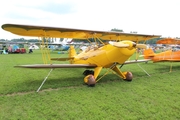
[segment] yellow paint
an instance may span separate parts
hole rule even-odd
[[[106,68],[110,68],[115,63],[123,64],[126,60],[128,60],[130,56],[131,56],[135,53],[136,49],[137,48],[132,45],[134,43],[131,41],[123,41],[121,42],[117,42],[120,43],[127,44],[128,46],[127,48],[123,48],[114,46],[110,44],[108,44],[104,46],[97,49],[91,49],[86,52],[85,51],[75,56],[74,57],[73,64],[94,64],[98,66],[94,70],[94,75],[95,79],[97,78],[100,72],[103,67]],[[123,74],[117,66],[111,70],[114,70],[121,78],[126,79],[125,75]],[[70,48],[70,51],[73,51],[74,48]],[[70,52],[69,54],[71,54]]]

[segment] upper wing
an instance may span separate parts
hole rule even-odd
[[[155,43],[158,44],[180,44],[180,39],[174,39],[170,38],[167,38],[159,40]]]
[[[94,68],[98,66],[91,64],[34,64],[32,65],[18,65],[13,67],[26,68]]]
[[[125,33],[110,31],[102,31],[86,30],[80,29],[62,28],[53,27],[37,26],[28,25],[10,24],[4,24],[3,26],[2,24],[2,29],[3,29],[12,33],[23,36],[41,37],[49,37],[66,38],[84,39],[85,39],[97,37],[103,40],[129,40],[136,41],[147,40],[153,38],[160,37],[160,35],[151,35],[137,34]]]

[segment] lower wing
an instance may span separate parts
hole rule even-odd
[[[152,62],[180,62],[180,59],[160,59],[159,60],[155,60]]]
[[[18,65],[13,67],[24,68],[32,68],[36,69],[41,68],[93,68],[98,67],[96,65],[92,64],[35,64],[31,65]]]
[[[125,64],[131,64],[136,63],[147,62],[151,60],[152,59],[144,59],[140,60],[137,60],[125,61],[124,65]]]

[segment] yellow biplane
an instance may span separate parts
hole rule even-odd
[[[94,44],[90,46],[84,51],[78,54],[76,52],[74,48],[74,46],[70,46],[69,53],[69,57],[65,58],[50,58],[50,60],[64,61],[69,60],[70,64],[46,64],[24,65],[19,65],[14,67],[29,68],[48,68],[52,69],[57,68],[87,68],[94,69],[93,71],[91,70],[85,70],[83,74],[85,75],[84,81],[87,85],[92,86],[94,86],[97,81],[103,77],[98,77],[103,67],[104,68],[109,68],[109,70],[111,70],[124,80],[131,81],[133,77],[131,72],[127,71],[128,72],[122,72],[118,66],[119,65],[129,64],[130,63],[142,62],[145,60],[140,60],[126,61],[136,52],[136,48],[146,48],[146,45],[142,44],[138,44],[138,42],[144,40],[148,40],[152,38],[160,37],[160,35],[153,35],[135,34],[125,33],[110,31],[104,31],[84,30],[80,29],[62,28],[53,27],[35,26],[29,25],[9,24],[4,24],[1,28],[14,34],[15,34],[23,36],[40,37],[45,38],[49,37],[62,38],[85,39],[91,42],[90,39],[93,39],[96,44]],[[105,41],[107,42],[102,42]]]

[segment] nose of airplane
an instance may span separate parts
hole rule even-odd
[[[133,47],[144,49],[146,49],[148,47],[144,44],[137,44],[133,42]]]

